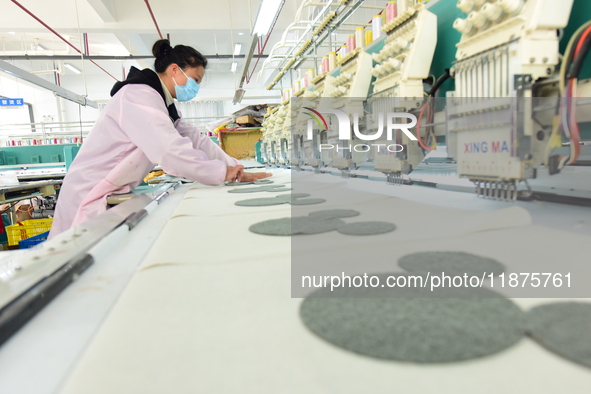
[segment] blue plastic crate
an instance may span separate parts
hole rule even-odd
[[[32,237],[19,241],[19,248],[22,249],[32,248],[32,247],[45,241],[49,235],[49,231],[42,233]]]

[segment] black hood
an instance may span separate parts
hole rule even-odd
[[[144,84],[149,86],[158,92],[166,103],[166,100],[160,79],[154,70],[148,69],[140,70],[132,66],[126,80],[116,82],[109,95],[114,96],[120,89],[129,84]],[[174,104],[174,103],[167,107],[170,118],[174,122],[180,118]]]

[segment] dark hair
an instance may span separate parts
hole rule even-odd
[[[155,42],[152,48],[152,52],[156,59],[154,64],[156,72],[161,73],[165,71],[170,64],[176,64],[183,70],[189,67],[195,67],[202,66],[206,69],[207,63],[207,59],[199,52],[190,46],[178,45],[172,48],[168,39],[162,39]]]

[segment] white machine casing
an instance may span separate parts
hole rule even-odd
[[[385,40],[384,46],[381,51],[372,55],[373,60],[377,63],[370,72],[377,79],[373,84],[373,97],[379,100],[370,105],[373,114],[393,112],[379,99],[396,98],[396,108],[407,111],[419,108],[422,104],[425,95],[424,90],[423,80],[428,78],[437,42],[437,16],[429,11],[422,3],[411,7],[399,7],[400,15],[382,27],[382,31],[388,34]],[[424,158],[424,153],[417,141],[411,140],[405,135],[399,132],[399,144],[404,146],[404,152],[390,152],[383,146],[373,153],[375,165],[375,170],[386,174],[390,183],[402,183],[402,175],[410,173]],[[379,140],[375,142],[389,146],[394,141]]]
[[[457,46],[456,61],[454,67],[456,90],[448,93],[447,119],[448,125],[447,139],[449,156],[456,158],[458,175],[472,180],[477,184],[479,195],[498,197],[496,193],[509,187],[515,190],[520,181],[535,177],[535,169],[545,162],[544,148],[547,143],[548,133],[541,139],[534,137],[538,130],[533,121],[532,103],[533,87],[538,79],[553,76],[560,59],[558,29],[566,27],[574,0],[490,0],[484,1],[460,0],[457,7],[469,14],[466,19],[458,18],[453,25],[463,35]],[[499,100],[507,100],[503,105]]]
[[[410,8],[387,24],[381,30],[388,34],[383,49],[378,53],[373,55],[373,60],[379,63],[370,71],[376,78],[374,84],[374,94],[393,89],[387,96],[394,97],[424,98],[423,79],[428,78],[437,42],[437,16],[427,10],[423,4],[418,4]]]
[[[340,67],[340,74],[334,78],[331,83],[335,88],[326,93],[325,97],[331,97],[335,98],[344,97],[356,98],[360,97],[364,98],[368,96],[371,80],[371,76],[370,72],[372,64],[371,56],[362,49],[364,48],[359,47],[349,53],[339,62]]]

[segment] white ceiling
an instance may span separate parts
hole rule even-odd
[[[151,46],[159,37],[144,0],[18,0],[23,6],[78,48],[82,50],[81,33],[88,33],[89,55],[120,56],[140,56],[151,55]],[[241,55],[247,54],[252,40],[250,33],[261,0],[178,0],[174,1],[148,0],[163,35],[170,35],[172,45],[181,44],[192,46],[205,55],[231,55],[235,44],[242,44]],[[63,68],[64,61],[55,61],[47,55],[77,55],[76,51],[70,47],[10,0],[2,0],[2,18],[0,22],[0,56],[10,61],[10,56],[27,55],[32,56],[48,56],[41,60],[14,61],[18,66],[31,71],[49,70],[59,68],[62,72],[62,78],[67,78],[71,71]],[[275,28],[270,37],[265,53],[278,41],[283,30],[292,20],[296,9],[301,0],[286,0]],[[152,67],[153,59],[137,61],[96,61],[99,65],[118,78],[122,79],[122,69],[134,65],[141,67]],[[232,61],[238,62],[237,79],[241,76],[244,60],[210,58],[208,74],[230,73]],[[106,74],[90,62],[72,61],[66,61],[84,71],[87,77]],[[38,51],[37,44],[47,49]]]
[[[216,80],[220,83],[219,89],[228,89],[228,79],[232,79],[231,65],[234,60],[238,63],[237,71],[234,75],[234,86],[239,81],[244,65],[244,59],[215,59],[214,55],[231,55],[235,44],[242,44],[241,55],[247,54],[252,40],[250,32],[262,0],[148,0],[163,35],[170,35],[171,43],[190,45],[209,57],[209,65],[206,75],[209,89],[216,89]],[[159,37],[144,0],[18,0],[22,5],[78,48],[82,49],[81,34],[87,32],[89,43],[89,55],[108,56],[151,56],[151,46]],[[2,17],[0,21],[0,58],[14,62],[17,66],[36,73],[53,82],[54,76],[48,70],[59,69],[62,82],[68,85],[77,84],[81,77],[64,68],[63,64],[67,62],[82,70],[86,79],[104,80],[109,85],[114,81],[89,61],[52,59],[49,55],[79,55],[74,50],[10,0],[2,0]],[[353,34],[355,26],[366,25],[386,4],[388,0],[367,0],[331,38],[332,48],[326,45],[319,49],[318,58],[306,60],[301,69],[314,68],[325,54],[344,44],[349,34]],[[297,11],[303,0],[286,0],[280,15],[263,53],[269,54],[274,45],[280,41],[285,30],[294,21]],[[99,65],[118,79],[122,79],[125,71],[132,65],[142,68],[153,66],[153,59],[139,60],[96,60]],[[275,68],[285,64],[280,61],[270,62],[264,77],[257,81],[257,76],[264,62],[263,58],[258,62],[252,81],[244,87],[263,90]],[[285,38],[293,44],[275,50],[274,55],[289,53],[296,42],[303,42],[306,37],[299,36],[305,32],[297,29],[291,31]],[[304,8],[301,17],[302,21],[322,20],[326,14],[318,14],[322,6]],[[36,60],[11,60],[10,56],[27,55]],[[327,0],[309,0],[311,4],[323,3]],[[249,75],[257,62],[255,58],[249,68]],[[37,44],[42,45],[47,50],[37,50]],[[333,10],[339,2],[334,0],[332,4]],[[304,23],[301,28],[306,29],[309,24]]]

